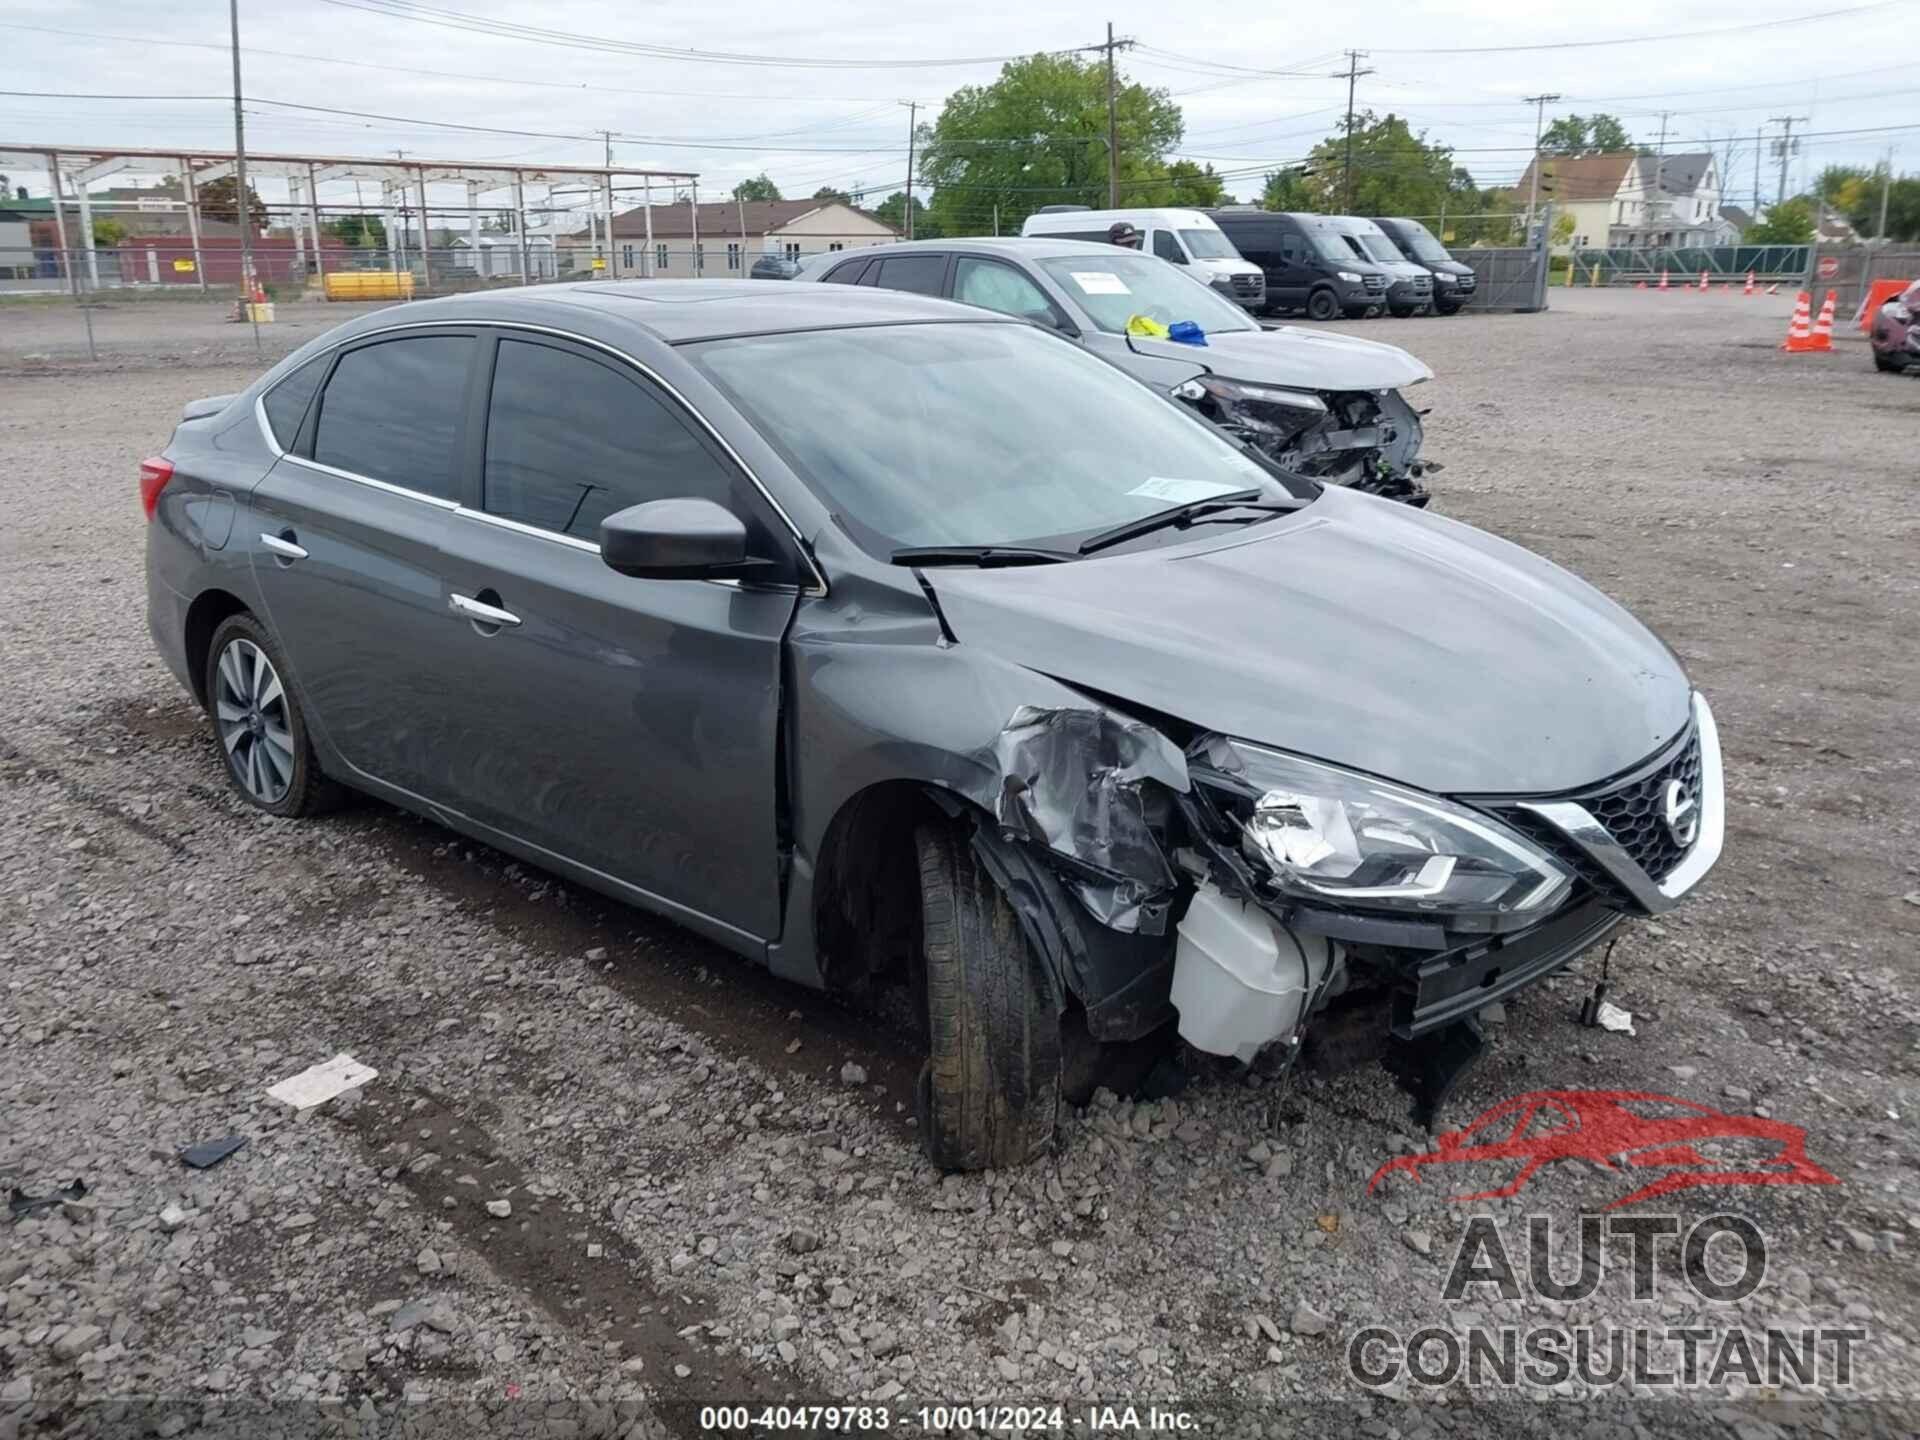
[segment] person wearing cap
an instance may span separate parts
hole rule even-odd
[[[1107,238],[1110,244],[1124,248],[1139,250],[1141,246],[1141,234],[1130,222],[1117,221],[1109,229]]]

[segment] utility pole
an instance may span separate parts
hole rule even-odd
[[[260,348],[257,313],[253,307],[253,269],[249,191],[246,177],[241,65],[238,18],[238,0],[230,0],[230,20],[234,106],[236,215],[238,219],[241,245],[241,291],[246,313],[252,324],[256,350]]]
[[[1792,127],[1797,123],[1808,123],[1809,117],[1786,116],[1782,117],[1770,117],[1768,123],[1777,123],[1783,125],[1783,135],[1776,145],[1780,160],[1779,183],[1776,204],[1785,202],[1789,161],[1794,148],[1791,138]]]
[[[1660,111],[1661,124],[1656,151],[1656,169],[1653,188],[1646,206],[1646,215],[1650,228],[1656,217],[1655,206],[1662,203],[1661,197],[1664,193],[1664,147],[1668,124],[1673,112]],[[1660,243],[1664,245],[1664,238]]]
[[[1359,76],[1375,73],[1372,68],[1359,69],[1359,61],[1367,56],[1368,52],[1348,50],[1349,66],[1345,72],[1333,72],[1332,78],[1347,78],[1349,87],[1345,121],[1346,137],[1343,170],[1343,214],[1352,210],[1352,172],[1354,133],[1355,88]]]
[[[1888,214],[1895,147],[1890,145],[1887,154],[1886,168],[1883,177],[1882,195],[1875,237],[1884,240],[1887,236]]]
[[[904,207],[903,211],[906,240],[914,239],[913,194],[916,131],[917,127],[917,101],[904,102],[909,110],[909,145]]]
[[[1554,103],[1563,98],[1559,93],[1523,97],[1524,102],[1536,104],[1536,129],[1529,198],[1526,214],[1526,223],[1530,232],[1533,223],[1538,198],[1541,162],[1541,139],[1544,128],[1544,108],[1547,103]]]
[[[1756,146],[1754,159],[1753,216],[1757,222],[1761,204],[1761,183],[1762,157],[1764,146],[1764,126],[1756,130]]]
[[[1119,208],[1119,190],[1117,136],[1117,94],[1116,89],[1115,44],[1112,22],[1107,22],[1106,58],[1107,100],[1107,146],[1109,154],[1108,205],[1111,210]]]

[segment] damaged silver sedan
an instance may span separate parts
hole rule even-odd
[[[1547,561],[1471,528],[1279,469],[1255,448],[1037,327],[938,300],[879,290],[668,281],[569,285],[425,302],[360,318],[309,343],[244,392],[191,404],[166,451],[142,464],[150,627],[161,655],[206,709],[230,780],[246,802],[275,816],[307,815],[359,789],[682,924],[797,981],[863,999],[894,985],[913,997],[928,1045],[921,1122],[932,1158],[954,1168],[1021,1163],[1050,1142],[1069,1047],[1141,1037],[1171,1023],[1193,1047],[1240,1062],[1291,1059],[1319,1030],[1359,1022],[1431,1104],[1475,1045],[1475,1011],[1565,965],[1622,923],[1676,904],[1718,858],[1724,818],[1714,717],[1670,652],[1622,609]]]

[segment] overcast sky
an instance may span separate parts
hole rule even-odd
[[[1833,162],[1873,163],[1896,144],[1896,170],[1920,171],[1920,0],[1621,0],[1548,14],[1535,0],[1390,0],[1378,5],[1269,6],[1208,0],[1067,7],[1054,0],[803,0],[778,6],[713,0],[697,4],[435,0],[439,13],[621,42],[730,53],[726,62],[549,43],[375,12],[393,0],[240,0],[250,150],[597,165],[608,128],[618,164],[698,171],[703,199],[763,170],[792,198],[824,184],[870,189],[875,201],[906,177],[907,99],[930,118],[951,89],[993,79],[1000,57],[1097,43],[1108,23],[1140,45],[1121,60],[1128,77],[1170,90],[1186,114],[1185,155],[1231,173],[1241,196],[1259,191],[1258,171],[1298,158],[1329,131],[1345,101],[1344,48],[1365,46],[1359,105],[1398,113],[1451,147],[1483,186],[1517,179],[1535,131],[1527,94],[1561,92],[1547,114],[1611,110],[1638,140],[1652,143],[1668,110],[1668,150],[1734,146],[1728,200],[1751,202],[1756,131],[1772,116],[1803,116],[1799,175]],[[0,0],[0,83],[13,90],[215,97],[232,93],[225,0],[142,7],[97,0]],[[0,95],[0,144],[231,148],[231,105],[193,99],[81,99]],[[1762,29],[1613,46],[1590,42],[1750,26],[1825,12],[1826,18]],[[374,120],[271,107],[268,100],[378,113]],[[1769,158],[1761,188],[1771,198],[1778,174]],[[792,59],[804,64],[741,63],[738,56]],[[14,176],[45,193],[44,175]]]

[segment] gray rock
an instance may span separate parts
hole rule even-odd
[[[98,1325],[84,1324],[72,1327],[54,1343],[53,1350],[57,1358],[67,1361],[75,1360],[98,1346],[105,1337],[105,1330]]]
[[[1294,1334],[1304,1336],[1317,1336],[1325,1333],[1332,1324],[1332,1318],[1319,1312],[1302,1302],[1295,1308],[1290,1321],[1290,1328]]]
[[[1407,1246],[1422,1256],[1431,1256],[1433,1241],[1430,1231],[1415,1228],[1405,1232],[1403,1237]]]
[[[169,1233],[174,1232],[187,1223],[189,1218],[188,1213],[176,1203],[170,1203],[159,1213],[158,1222],[161,1229]]]
[[[497,1219],[509,1218],[512,1213],[512,1206],[510,1201],[506,1199],[496,1199],[486,1202],[485,1207],[488,1214]]]
[[[864,1086],[867,1082],[868,1077],[864,1067],[853,1061],[848,1061],[843,1066],[840,1072],[840,1078],[843,1083],[850,1086]]]
[[[423,1248],[416,1257],[416,1269],[424,1276],[436,1276],[442,1273],[443,1264],[439,1254],[430,1248]]]

